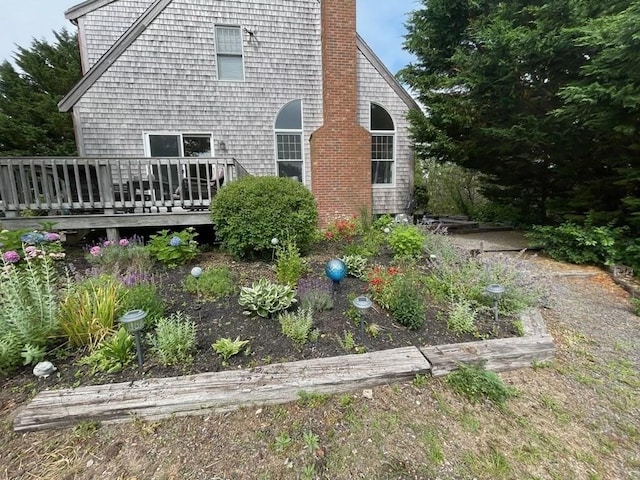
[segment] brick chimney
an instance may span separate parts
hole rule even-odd
[[[358,124],[357,111],[358,94],[357,87],[356,0],[321,0],[321,29],[323,76],[323,125],[311,135],[311,164],[312,190],[317,200],[321,225],[325,225],[332,220],[356,214],[365,206],[371,213],[372,203],[371,166],[371,137],[369,132]]]

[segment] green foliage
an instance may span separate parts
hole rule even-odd
[[[135,359],[134,338],[122,326],[118,331],[109,338],[102,341],[92,353],[78,361],[82,365],[89,365],[92,369],[92,373],[98,372],[115,373],[120,371]]]
[[[244,314],[250,314],[255,313],[262,317],[270,317],[274,314],[286,310],[297,301],[295,297],[295,291],[290,285],[281,285],[273,283],[268,280],[263,278],[258,281],[253,283],[251,287],[242,287],[239,298],[239,304],[246,308]]]
[[[399,225],[392,229],[388,236],[388,243],[393,252],[394,258],[418,258],[423,254],[424,234],[419,228],[413,225]]]
[[[356,349],[356,343],[352,332],[348,331],[345,331],[342,338],[338,337],[338,341],[340,345],[344,350],[348,352],[352,351]]]
[[[176,365],[189,365],[193,362],[192,353],[196,346],[196,326],[189,316],[180,312],[176,312],[167,317],[162,317],[158,320],[155,331],[155,336],[149,334],[148,339],[154,353],[158,358],[160,363],[165,366]]]
[[[482,366],[477,366],[460,364],[455,371],[447,376],[445,380],[448,385],[458,394],[463,396],[473,403],[476,403],[483,400],[487,400],[501,407],[503,407],[508,399],[515,396],[517,392],[514,388],[507,387],[502,380],[496,373],[485,370]]]
[[[354,277],[361,279],[366,279],[367,257],[360,255],[345,255],[340,258],[346,265],[348,274]]]
[[[307,263],[300,255],[300,251],[293,240],[286,240],[277,246],[275,254],[276,258],[276,274],[278,282],[292,286],[296,285],[299,279],[308,269]]]
[[[278,319],[281,326],[282,333],[293,342],[297,349],[301,351],[306,343],[317,339],[318,332],[313,329],[313,317],[312,310],[301,308],[294,312],[286,312],[279,315]]]
[[[41,361],[44,360],[46,352],[46,347],[44,346],[34,345],[30,343],[24,346],[20,354],[23,359],[23,365],[36,364]]]
[[[148,314],[145,320],[148,325],[155,325],[156,321],[164,315],[165,307],[164,301],[160,295],[156,285],[149,283],[141,283],[130,286],[124,289],[124,293],[121,304],[121,312],[139,309],[144,311]]]
[[[535,226],[528,236],[535,246],[543,248],[546,254],[555,259],[577,264],[612,265],[620,255],[618,247],[622,234],[622,229],[603,226],[594,226],[590,221],[581,226],[570,221],[556,227],[548,226]]]
[[[633,311],[635,315],[640,316],[640,298],[632,298],[630,301]]]
[[[151,235],[147,247],[153,259],[158,261],[169,268],[174,268],[195,258],[198,252],[198,245],[194,238],[199,234],[191,227],[178,232],[172,232],[168,229],[162,230],[155,235]]]
[[[303,406],[314,408],[319,407],[326,404],[330,398],[329,395],[301,390],[298,393],[298,403]]]
[[[138,238],[128,239],[123,238],[118,241],[105,241],[99,244],[91,247],[85,257],[88,262],[92,265],[98,267],[101,272],[107,274],[121,275],[127,272],[151,272],[153,267],[153,260],[150,249],[143,246],[141,241]]]
[[[374,265],[367,273],[368,289],[371,294],[374,301],[384,308],[390,308],[390,305],[395,292],[393,281],[395,277],[399,274],[399,269],[395,267],[386,267],[378,265]]]
[[[310,191],[301,183],[288,178],[247,176],[231,183],[219,191],[212,201],[211,210],[217,237],[221,240],[223,248],[239,257],[249,257],[268,253],[272,251],[271,238],[288,238],[304,252],[309,246],[314,237],[318,214],[314,198]]]
[[[406,327],[410,329],[418,329],[424,324],[426,315],[425,292],[418,276],[412,273],[399,274],[393,279],[392,286],[393,294],[389,304],[394,320]]]
[[[204,269],[202,275],[197,279],[190,275],[184,280],[184,287],[189,293],[198,295],[208,299],[216,299],[228,296],[234,293],[237,288],[231,271],[226,267],[217,267],[215,268],[208,268]]]
[[[376,338],[379,336],[382,327],[379,325],[375,323],[368,323],[365,328],[365,332],[369,335],[374,338]]]
[[[60,326],[63,333],[68,339],[71,346],[87,346],[92,350],[110,334],[114,331],[115,321],[122,312],[124,293],[124,287],[114,277],[108,276],[101,277],[89,278],[69,286],[60,305]]]
[[[22,363],[37,361],[41,355],[35,352],[40,352],[59,331],[58,314],[58,301],[56,293],[57,276],[54,266],[46,255],[43,259],[27,259],[24,265],[18,266],[0,263],[0,370],[9,370]]]
[[[475,323],[477,316],[477,310],[469,300],[459,299],[453,301],[450,305],[447,320],[447,328],[457,335],[466,334],[472,334],[476,332],[476,327]]]
[[[70,114],[58,112],[57,104],[82,77],[77,36],[66,31],[54,32],[56,43],[50,44],[42,40],[33,40],[29,48],[19,47],[15,56],[16,70],[10,62],[6,61],[0,65],[0,156],[56,156],[75,155],[76,149],[72,120]]]
[[[368,259],[379,254],[381,249],[385,242],[385,238],[382,232],[373,228],[371,228],[365,232],[355,241],[346,244],[343,248],[343,256],[362,257]]]
[[[240,340],[239,335],[234,341],[229,338],[221,338],[216,341],[212,346],[213,350],[222,357],[224,362],[228,361],[230,357],[236,355],[242,351],[242,349],[250,342],[247,340]]]

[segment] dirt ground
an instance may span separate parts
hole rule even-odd
[[[82,424],[73,429],[16,435],[10,427],[14,411],[36,388],[35,382],[19,387],[0,408],[0,479],[293,479],[619,479],[640,480],[640,319],[632,313],[627,292],[615,285],[607,273],[591,267],[568,266],[531,254],[526,261],[545,272],[552,294],[542,312],[558,349],[554,362],[501,375],[506,382],[520,393],[501,410],[489,404],[471,404],[454,394],[441,379],[389,385],[334,397],[308,396],[288,405],[248,408],[232,413],[149,422],[134,418],[129,424],[113,425]],[[489,234],[452,237],[466,248],[477,249],[481,239],[487,251],[491,245],[520,248],[509,235]]]

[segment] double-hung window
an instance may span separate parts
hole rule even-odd
[[[382,106],[372,103],[370,110],[370,127],[372,143],[372,183],[375,185],[389,185],[393,183],[395,156],[395,128],[393,120],[390,115]]]
[[[277,175],[281,177],[288,177],[303,182],[303,176],[304,150],[302,140],[303,131],[302,116],[302,104],[301,100],[295,100],[288,103],[281,109],[276,118],[275,125],[276,161]]]
[[[244,78],[243,63],[242,40],[241,29],[237,26],[215,26],[215,35],[217,59],[217,64],[218,80],[242,81]]]

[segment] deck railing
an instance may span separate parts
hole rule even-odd
[[[0,210],[6,218],[33,215],[61,215],[98,214],[148,212],[152,213],[169,212],[178,207],[188,210],[206,210],[216,192],[225,184],[245,174],[245,170],[231,158],[89,158],[36,157],[32,158],[0,158]]]

